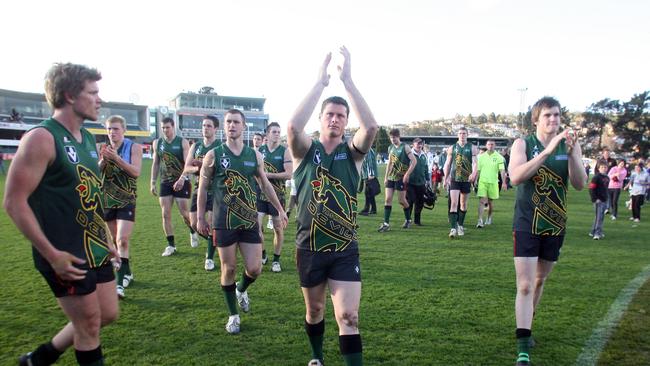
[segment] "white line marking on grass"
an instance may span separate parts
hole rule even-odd
[[[632,299],[639,289],[650,277],[650,265],[648,265],[623,289],[617,298],[612,304],[607,314],[599,323],[586,343],[581,354],[577,357],[576,365],[581,366],[596,365],[600,355],[607,341],[622,317]]]

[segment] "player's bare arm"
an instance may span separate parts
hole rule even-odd
[[[566,135],[566,141],[569,158],[568,170],[569,168],[569,180],[574,188],[579,191],[584,188],[588,177],[582,165],[582,156],[581,147],[578,142],[578,137],[576,132],[568,128],[565,133]]]
[[[150,191],[152,195],[157,196],[156,188],[155,186],[158,178],[159,172],[160,158],[158,154],[158,140],[154,140],[152,147],[153,151],[153,161],[151,169],[151,174]]]
[[[346,90],[352,109],[360,123],[360,127],[352,138],[349,146],[352,156],[356,163],[357,169],[360,169],[364,157],[371,147],[379,127],[367,103],[357,88],[352,79],[351,74],[351,55],[345,46],[341,46],[339,51],[343,56],[344,60],[342,65],[337,66],[340,78]]]
[[[402,179],[404,183],[404,184],[408,184],[410,177],[411,174],[415,168],[417,164],[417,161],[410,147],[406,145],[405,146],[405,151],[409,160],[409,166]]]
[[[210,223],[207,222],[205,218],[208,191],[210,188],[211,178],[214,173],[214,153],[211,149],[204,157],[199,176],[199,182],[197,196],[197,230],[203,235],[209,235],[210,231]]]
[[[78,268],[72,264],[82,264],[86,261],[67,252],[56,249],[45,236],[31,208],[28,203],[28,199],[35,190],[42,179],[48,166],[52,164],[56,155],[53,136],[43,128],[38,128],[26,133],[20,141],[20,146],[9,170],[5,188],[4,207],[7,212],[18,228],[32,244],[36,249],[50,264],[58,276],[66,280],[79,280],[84,278],[86,271]]]
[[[324,89],[329,83],[330,76],[327,72],[327,68],[331,59],[331,53],[328,53],[319,70],[318,79],[296,110],[291,118],[289,119],[287,133],[288,145],[291,151],[294,166],[298,166],[311,146],[312,142],[308,135],[304,132],[304,128],[316,106],[321,96]]]
[[[469,177],[469,182],[471,183],[478,182],[477,175],[477,169],[478,161],[477,163],[478,148],[474,145],[472,145],[472,171]]]
[[[263,168],[264,164],[262,156],[258,151],[255,151],[258,164],[255,176],[262,191],[266,196],[277,211],[280,218],[281,224],[281,228],[285,229],[288,223],[288,218],[274,190],[265,173]]]
[[[195,143],[191,145],[185,158],[185,162],[184,169],[182,174],[184,175],[195,174],[199,173],[201,166],[200,160],[193,158],[197,144]]]

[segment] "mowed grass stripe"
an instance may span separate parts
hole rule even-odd
[[[496,202],[495,224],[481,230],[475,229],[477,198],[471,197],[466,223],[466,235],[461,239],[449,240],[445,198],[441,197],[433,211],[423,211],[423,226],[402,231],[403,214],[395,197],[390,232],[381,235],[376,230],[382,220],[383,195],[377,196],[379,215],[359,218],[359,228],[363,290],[360,319],[366,365],[512,365],[514,357],[514,302],[515,290],[511,227],[514,193],[511,189]],[[206,273],[203,269],[205,241],[196,249],[189,247],[189,234],[175,211],[173,218],[180,253],[167,259],[160,256],[165,245],[157,199],[148,193],[150,161],[145,159],[139,186],[137,220],[132,239],[132,265],[136,278],[121,306],[121,319],[102,331],[103,347],[111,365],[304,365],[309,359],[308,343],[303,329],[304,307],[294,263],[295,222],[287,230],[282,259],[283,273],[273,274],[266,265],[262,275],[251,288],[252,311],[242,315],[242,334],[232,337],[224,331],[227,313],[218,280],[219,272]],[[533,331],[538,342],[533,354],[534,365],[573,365],[592,333],[623,289],[650,261],[647,239],[650,231],[646,221],[635,226],[623,216],[628,213],[622,206],[619,221],[605,223],[606,240],[593,241],[587,235],[594,218],[588,192],[570,191],[569,196],[569,224],[565,243],[559,263],[548,281]],[[0,365],[14,364],[17,356],[46,341],[66,322],[46,284],[33,268],[30,246],[2,211],[0,215],[3,251],[0,261],[0,283],[3,293],[0,306]],[[325,353],[328,365],[342,365],[330,300],[327,301]],[[66,352],[59,364],[74,365],[74,352]],[[266,249],[272,250],[271,235],[266,236]],[[4,177],[0,177],[0,192],[4,193]],[[363,207],[363,195],[359,195],[359,205]]]

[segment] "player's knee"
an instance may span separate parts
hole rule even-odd
[[[349,328],[358,328],[358,311],[344,311],[340,314],[340,318],[338,315],[337,318],[338,322],[342,325]]]
[[[533,286],[532,282],[527,280],[522,280],[524,281],[519,281],[517,284],[517,289],[518,293],[524,296],[532,295],[533,291]]]
[[[124,235],[119,237],[118,236],[117,243],[118,247],[123,250],[128,250],[129,246],[129,237]]]
[[[119,311],[117,307],[115,309],[107,310],[102,312],[101,322],[101,326],[103,327],[108,325],[116,321],[119,317]]]
[[[307,308],[307,317],[310,319],[319,319],[321,318],[324,311],[324,303],[320,302],[309,302],[309,304]]]
[[[94,339],[98,338],[101,326],[101,316],[98,309],[97,311],[84,312],[83,316],[81,320],[74,323],[75,332],[81,337],[87,339]]]
[[[535,283],[535,287],[538,289],[544,286],[545,280],[547,278],[543,277],[538,277],[540,278],[536,278]]]
[[[221,269],[222,275],[226,278],[234,278],[236,273],[236,266],[235,264],[227,263],[223,262],[225,263],[221,263]]]
[[[262,270],[261,261],[259,265],[250,266],[246,268],[246,272],[249,277],[253,278],[257,278],[261,273]]]

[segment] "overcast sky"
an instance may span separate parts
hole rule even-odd
[[[104,100],[135,103],[153,106],[165,105],[182,90],[196,91],[203,86],[212,86],[219,95],[267,97],[265,109],[272,119],[284,124],[316,79],[318,68],[327,52],[335,52],[344,43],[352,53],[352,76],[381,125],[473,113],[518,113],[520,106],[520,89],[526,88],[526,106],[544,95],[553,95],[572,111],[579,111],[601,98],[628,99],[634,94],[650,89],[650,32],[647,24],[650,14],[650,1],[636,0],[547,1],[505,0],[418,1],[284,1],[280,0],[174,1],[41,1],[4,1],[0,26],[3,48],[0,75],[0,88],[43,93],[43,76],[53,62],[75,62],[95,67],[101,71],[100,94]],[[323,96],[345,95],[334,65],[341,60],[337,54],[329,68],[333,79]],[[314,115],[308,129],[318,128]]]

